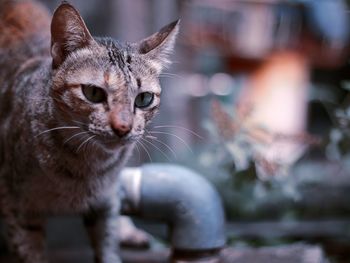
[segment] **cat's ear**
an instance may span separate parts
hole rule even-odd
[[[51,55],[53,59],[53,68],[56,68],[63,63],[63,62],[70,53],[80,48],[85,47],[90,44],[94,41],[84,22],[79,13],[73,6],[66,2],[63,2],[56,10],[54,13],[51,24]]]
[[[156,68],[159,73],[165,67],[171,62],[168,59],[169,54],[173,51],[174,46],[177,34],[178,35],[180,19],[169,24],[164,27],[158,32],[144,39],[137,44],[138,52],[143,55],[147,56],[148,59],[152,61]]]

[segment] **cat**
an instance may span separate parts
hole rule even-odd
[[[158,75],[169,63],[168,56],[172,52],[179,27],[179,21],[172,22],[156,33],[136,43],[121,43],[113,39],[92,37],[78,11],[65,0],[55,11],[51,19],[46,9],[34,0],[0,0],[0,205],[6,226],[9,245],[18,261],[26,263],[48,263],[44,235],[45,215],[59,213],[81,213],[95,253],[95,262],[104,263],[121,262],[118,251],[117,219],[120,205],[117,195],[118,174],[128,159],[136,143],[143,135],[145,128],[159,109],[161,88]]]

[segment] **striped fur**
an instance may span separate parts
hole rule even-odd
[[[110,38],[92,38],[79,14],[71,5],[64,2],[56,11],[51,22],[51,43],[49,37],[49,16],[43,7],[33,1],[0,0],[0,30],[4,29],[0,36],[0,209],[5,218],[10,245],[19,262],[30,263],[46,263],[43,223],[47,214],[78,212],[82,214],[95,251],[95,262],[108,263],[121,262],[118,253],[117,219],[119,212],[119,201],[117,196],[118,182],[118,174],[130,155],[136,142],[143,134],[146,125],[158,110],[161,90],[158,75],[167,62],[167,55],[173,47],[176,34],[178,30],[178,23],[171,24],[152,36],[135,44],[122,44]],[[107,100],[102,103],[91,103],[82,91],[82,85],[93,85],[102,88],[107,95]],[[151,106],[144,109],[135,108],[134,102],[137,95],[142,92],[150,92],[156,94]],[[128,117],[132,124],[130,131],[122,137],[115,134],[111,121],[122,121]]]

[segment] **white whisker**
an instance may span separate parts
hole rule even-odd
[[[138,160],[136,161],[140,162],[141,158],[141,153],[139,148],[136,142],[135,145],[135,146],[137,150],[138,154]]]
[[[92,139],[92,147],[91,148],[95,147],[97,141],[94,137],[94,139]]]
[[[95,135],[93,136],[92,136],[91,140],[88,141],[85,145],[85,147],[84,145],[86,152],[89,148],[88,149],[89,142],[91,144],[92,142],[92,146],[94,145],[95,141],[95,139],[93,139],[97,136]],[[90,147],[90,152],[92,148],[92,147]]]
[[[87,142],[95,137],[96,137],[96,135],[92,135],[94,136],[91,136],[87,139],[82,142],[77,149],[76,152],[80,152],[79,151],[86,142],[87,144]]]
[[[169,161],[170,161],[170,159],[166,153],[161,149],[157,146],[151,142],[145,139],[146,138],[141,138],[141,140],[149,144],[162,153],[165,158]]]
[[[182,78],[183,80],[183,77],[179,75],[170,73],[162,73],[158,76],[162,77],[166,77],[175,79],[176,78],[181,80]]]
[[[182,142],[191,152],[193,155],[193,152],[189,145],[180,137],[174,134],[166,132],[156,131],[149,131],[149,133],[158,134],[163,134],[172,136],[176,138]]]
[[[150,139],[157,139],[157,137],[155,136],[149,135],[144,136]],[[148,132],[148,131],[147,130],[147,132]]]
[[[79,121],[74,120],[72,121],[78,124],[82,125],[86,127],[89,126],[87,124]]]
[[[47,130],[44,131],[40,133],[35,136],[36,137],[49,132],[51,131],[63,129],[80,129],[80,127],[76,126],[61,126],[63,127],[58,127]]]
[[[152,139],[159,143],[163,145],[174,155],[175,159],[177,159],[177,156],[174,150],[167,144],[163,142],[156,137],[154,136],[148,135],[144,137],[151,139]]]
[[[78,133],[73,135],[63,142],[63,144],[65,144],[69,141],[73,139],[73,138],[82,134],[89,133],[88,131],[82,131],[84,132],[80,132]]]
[[[182,77],[180,75],[172,73],[164,72],[159,75],[169,76],[178,77]]]
[[[177,128],[188,132],[197,137],[201,139],[203,139],[203,137],[191,130],[187,128],[181,126],[173,125],[158,125],[160,126],[155,126],[152,128],[157,128],[155,129],[162,128]]]
[[[135,142],[140,143],[140,146],[144,149],[147,154],[150,161],[153,162],[151,157],[147,149],[143,144],[141,141],[137,141]]]

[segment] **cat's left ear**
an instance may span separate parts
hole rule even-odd
[[[178,35],[180,19],[169,24],[164,27],[158,32],[144,39],[136,44],[139,53],[147,57],[147,59],[151,60],[156,68],[157,72],[160,73],[163,68],[167,66],[170,62],[168,59],[169,54],[173,51],[177,34]]]
[[[56,68],[63,63],[63,62],[68,56],[68,55],[74,51],[92,44],[94,41],[91,35],[79,13],[72,5],[64,1],[56,10],[54,13],[51,24],[51,53],[53,60],[52,68]]]

